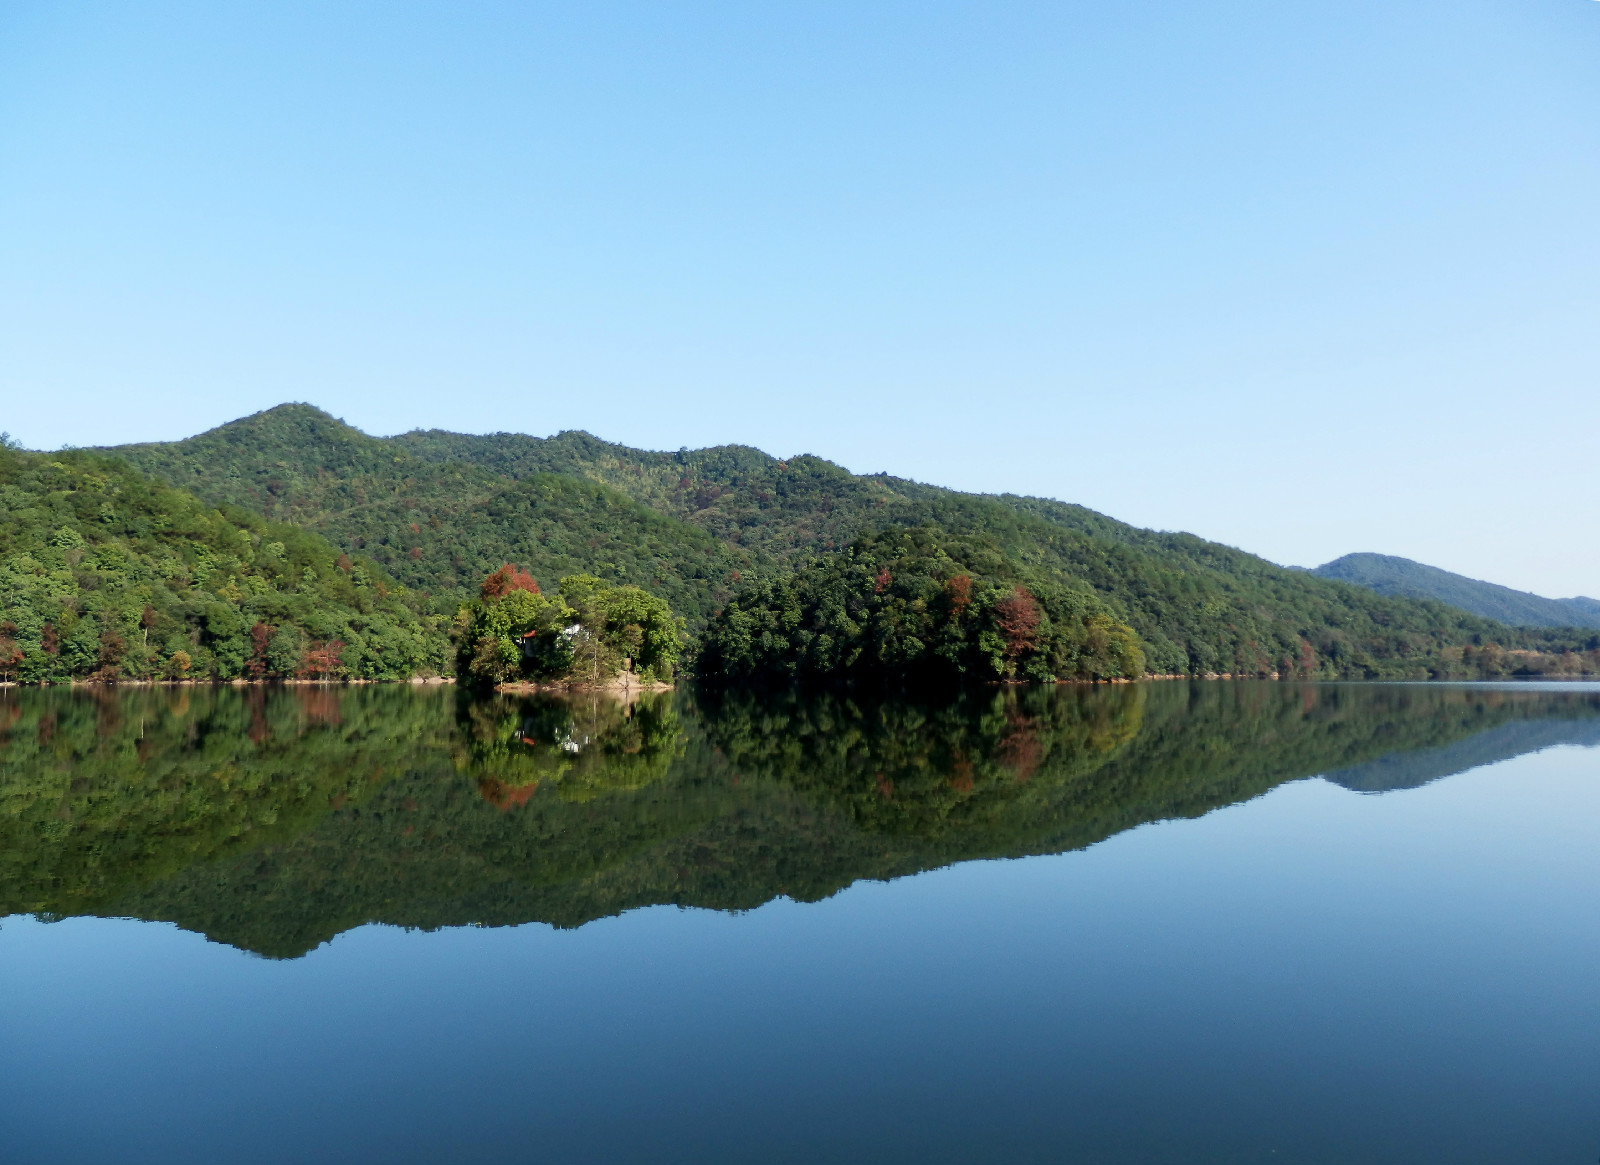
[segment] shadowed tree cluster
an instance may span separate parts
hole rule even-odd
[[[1144,673],[1144,658],[1138,636],[1089,590],[1042,578],[1006,557],[989,538],[954,538],[934,527],[869,535],[842,552],[818,558],[793,572],[751,585],[717,615],[704,635],[699,661],[700,674],[718,680],[866,677],[899,681],[1002,680],[1093,680],[1133,678]]]

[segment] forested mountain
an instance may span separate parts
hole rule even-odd
[[[442,618],[429,613],[371,562],[346,555],[311,530],[267,520],[237,507],[218,508],[104,456],[80,452],[36,454],[0,446],[0,678],[30,681],[135,678],[333,677],[399,679],[449,668],[449,649]]]
[[[1382,595],[1437,600],[1490,619],[1521,626],[1600,628],[1600,600],[1583,597],[1553,599],[1474,579],[1400,557],[1368,553],[1353,553],[1312,569],[1311,574],[1363,586]]]
[[[418,457],[401,441],[370,437],[307,405],[285,405],[180,442],[119,447],[111,451],[137,467],[213,502],[237,505],[321,533],[348,552],[366,554],[408,586],[439,598],[439,610],[453,612],[458,600],[472,597],[484,576],[508,561],[527,567],[547,590],[567,575],[590,573],[611,582],[636,584],[661,595],[698,626],[710,615],[752,557],[700,528],[607,486],[599,474],[555,473],[534,468],[511,476],[491,466]]]
[[[386,438],[368,437],[309,405],[284,405],[181,442],[118,447],[114,453],[211,501],[246,506],[317,531],[348,551],[369,554],[408,586],[430,592],[445,610],[503,561],[524,565],[547,587],[564,574],[585,571],[612,583],[632,583],[666,596],[695,634],[741,589],[885,528],[937,528],[951,537],[981,539],[1010,561],[1064,588],[1089,587],[1112,615],[1138,633],[1148,668],[1156,673],[1423,675],[1589,667],[1561,649],[1600,647],[1556,633],[1514,629],[1438,602],[1379,596],[1367,589],[1295,571],[1193,536],[1136,529],[1080,507],[1041,499],[966,494],[883,475],[859,476],[810,455],[781,460],[741,446],[663,453],[628,449],[574,431],[545,439],[507,433],[480,437],[431,431]],[[1501,650],[1550,653],[1507,657]]]

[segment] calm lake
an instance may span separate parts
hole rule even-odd
[[[677,1163],[682,1162],[1593,1163],[1600,1152],[1600,686],[1307,684],[1226,681],[986,691],[945,702],[670,693],[628,704],[604,698],[467,700],[448,688],[0,690],[0,1158],[7,1163]]]

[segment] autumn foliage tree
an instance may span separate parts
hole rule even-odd
[[[480,597],[486,601],[500,599],[516,591],[523,591],[536,596],[541,593],[538,583],[531,575],[515,565],[508,563],[486,577],[480,587]]]
[[[1020,585],[1016,585],[1009,596],[994,604],[994,617],[996,626],[1005,643],[1005,655],[1008,661],[1014,661],[1022,655],[1035,649],[1041,620],[1041,611],[1032,594]]]
[[[943,588],[950,610],[952,619],[958,621],[963,618],[972,601],[972,579],[969,574],[961,573],[944,580]]]
[[[303,678],[324,679],[338,678],[344,670],[341,658],[345,645],[342,641],[336,639],[328,641],[315,642],[306,650],[303,661],[297,673]]]
[[[246,668],[251,677],[258,679],[265,677],[269,669],[268,651],[275,629],[265,622],[259,621],[250,628],[251,655]]]

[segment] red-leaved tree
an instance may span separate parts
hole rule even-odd
[[[336,639],[323,642],[314,642],[306,652],[298,674],[304,678],[324,679],[337,677],[343,670],[341,656],[345,646],[342,641]]]
[[[480,588],[482,597],[486,600],[501,598],[517,590],[526,591],[536,595],[540,593],[540,589],[536,581],[531,575],[512,564],[507,563],[486,578]]]
[[[267,649],[275,628],[259,620],[251,629],[252,655],[247,664],[247,670],[251,676],[258,679],[265,676],[269,668]]]
[[[996,622],[999,630],[1006,643],[1005,656],[1011,660],[1036,646],[1036,635],[1041,616],[1036,600],[1027,590],[1019,585],[1010,596],[995,605]]]
[[[956,621],[963,617],[971,602],[972,581],[970,576],[964,573],[953,576],[945,581],[944,589],[950,605],[952,616]]]

